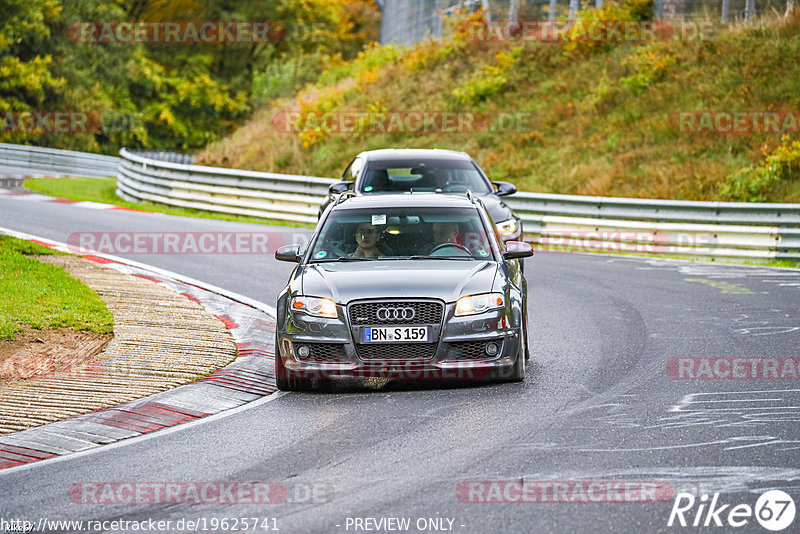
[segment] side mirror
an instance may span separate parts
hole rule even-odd
[[[301,259],[301,257],[299,253],[300,249],[300,245],[296,244],[291,244],[280,247],[275,253],[275,260],[299,263]]]
[[[343,193],[349,189],[352,182],[341,181],[331,185],[329,188],[329,194],[332,196]]]
[[[508,182],[498,181],[492,183],[498,188],[494,193],[498,196],[505,196],[514,194],[517,190],[515,185]]]
[[[518,241],[509,241],[505,243],[506,246],[506,250],[503,254],[504,259],[508,260],[513,259],[521,259],[535,255],[533,249],[530,243]]]

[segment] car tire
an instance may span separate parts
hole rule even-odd
[[[521,327],[521,339],[518,354],[513,365],[509,367],[498,368],[493,371],[491,375],[490,381],[495,382],[520,382],[524,380],[526,375],[527,351],[527,328]]]
[[[529,361],[530,357],[529,343],[528,336],[528,325],[527,302],[525,298],[523,307],[524,305],[525,312],[523,316],[523,326],[524,346],[525,362]]]
[[[285,367],[282,357],[279,352],[276,338],[276,346],[274,366],[274,371],[277,388],[282,391],[293,391],[292,384],[293,381],[289,378],[288,373]]]
[[[517,357],[517,361],[515,361],[513,367],[511,367],[511,377],[507,380],[510,382],[522,382],[525,378],[525,351],[523,350]]]
[[[528,353],[527,346],[527,330],[524,325],[521,331],[521,344],[519,353],[513,366],[512,365],[510,376],[508,380],[510,382],[520,382],[525,379],[526,371],[526,362]]]

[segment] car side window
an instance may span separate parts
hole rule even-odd
[[[341,177],[341,181],[346,181],[349,175],[351,167],[352,167],[356,160],[356,158],[349,163],[347,167],[344,171]]]
[[[349,181],[355,181],[361,170],[364,162],[363,158],[356,158],[352,165],[350,169],[350,175],[346,179]]]
[[[354,181],[358,175],[360,171],[363,166],[363,159],[358,157],[349,164],[347,168],[344,172],[341,179],[343,181]]]

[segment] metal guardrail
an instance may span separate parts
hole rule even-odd
[[[39,171],[70,175],[96,177],[115,177],[120,158],[89,153],[31,146],[0,143],[0,165],[27,168]]]
[[[538,244],[542,250],[598,251],[664,255],[698,259],[719,259],[745,261],[760,261],[774,259],[800,260],[800,204],[683,201],[527,193],[519,193],[507,199],[507,203],[521,217],[527,239]]]
[[[800,204],[781,204],[683,201],[545,194],[520,192],[504,200],[522,218],[526,239],[543,251],[576,251],[654,254],[687,258],[750,261],[781,259],[800,260]],[[334,179],[191,165],[192,156],[160,152],[135,153],[122,148],[119,158],[75,152],[16,145],[0,144],[0,163],[86,176],[117,176],[117,195],[129,201],[148,201],[221,213],[244,215],[286,222],[316,223],[318,209]]]
[[[800,204],[782,204],[680,201],[545,194],[522,192],[507,198],[506,202],[522,218],[526,240],[533,242],[543,251],[591,251],[665,255],[689,258],[761,261],[771,259],[800,259]],[[176,164],[149,159],[122,149],[117,193],[128,200],[146,200],[225,213],[247,215],[285,221],[316,222],[317,211],[334,179]]]
[[[709,224],[763,225],[800,227],[800,204],[751,203],[735,202],[667,200],[530,193],[516,193],[506,201],[511,208],[520,213],[530,211],[538,215],[555,215],[664,222],[683,222]],[[535,222],[534,216],[529,221]]]
[[[193,155],[175,152],[165,151],[155,151],[149,150],[143,151],[139,150],[131,151],[131,152],[141,157],[146,158],[175,163],[187,164],[190,165],[194,163],[197,158]]]
[[[335,180],[327,178],[270,173],[174,163],[156,160],[122,149],[120,153],[121,159],[118,173],[117,194],[126,200],[133,201],[145,200],[175,206],[188,207],[221,213],[251,216],[281,221],[316,223],[319,206],[328,192],[328,188]]]

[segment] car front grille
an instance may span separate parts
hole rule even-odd
[[[294,343],[296,357],[302,361],[319,363],[322,362],[338,362],[346,358],[344,344],[324,343]],[[303,346],[308,347],[309,351],[309,356],[304,358],[299,356],[298,351]]]
[[[380,302],[369,302],[352,304],[349,308],[349,314],[352,325],[387,325],[410,324],[441,324],[443,316],[444,307],[441,302],[431,301],[382,301]],[[394,319],[379,318],[378,310],[382,308],[402,309],[404,314],[408,314],[408,309],[413,310],[413,317],[409,319],[400,318]]]
[[[426,360],[431,359],[435,355],[438,343],[409,343],[405,344],[361,344],[357,345],[357,351],[360,358],[367,360]]]
[[[488,355],[485,350],[487,343],[492,342],[500,346],[502,344],[498,341],[467,341],[465,342],[457,342],[449,344],[447,356],[448,359],[470,359],[474,360],[479,359],[488,359],[496,357],[497,353],[493,356]]]

